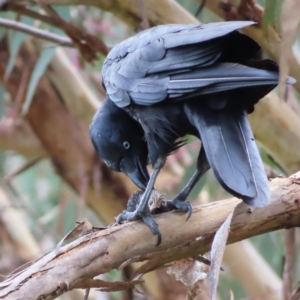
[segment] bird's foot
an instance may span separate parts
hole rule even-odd
[[[175,209],[179,211],[186,212],[188,213],[186,221],[189,219],[192,213],[192,204],[191,206],[190,202],[186,202],[177,198],[172,199],[174,200],[167,200],[165,204],[168,209],[171,210]]]
[[[162,237],[157,223],[154,220],[149,209],[145,211],[141,211],[137,209],[133,212],[125,210],[120,214],[116,217],[115,221],[117,224],[121,224],[125,221],[129,221],[133,220],[142,219],[145,224],[149,227],[154,235],[157,235],[158,241],[157,239],[157,244],[158,246],[161,242]]]

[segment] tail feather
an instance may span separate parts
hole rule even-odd
[[[216,177],[223,188],[235,196],[242,199],[248,204],[254,206],[264,206],[268,204],[269,194],[269,189],[267,180],[263,165],[245,112],[241,111],[234,111],[231,109],[213,110],[204,105],[190,110],[194,124],[198,129],[207,158],[213,170]]]
[[[243,131],[245,136],[245,140],[248,151],[255,182],[257,193],[256,197],[253,199],[242,199],[249,205],[259,207],[263,207],[268,205],[270,197],[270,193],[268,181],[264,166],[259,153],[249,122],[246,113],[243,113],[242,117],[238,120]]]

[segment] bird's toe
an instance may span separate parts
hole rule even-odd
[[[150,210],[144,211],[135,210],[134,212],[130,212],[126,210],[125,210],[115,218],[115,222],[118,224],[124,223],[122,222],[126,221],[130,221],[140,219],[142,219],[145,224],[150,228],[153,234],[157,236],[157,244],[158,246],[161,242],[162,238],[159,228],[158,224],[155,222],[150,212]]]
[[[192,213],[192,205],[188,202],[183,201],[176,198],[175,199],[167,201],[166,200],[166,205],[168,209],[172,210],[175,209],[179,211],[186,212],[188,212],[186,221],[187,220],[189,219]]]
[[[139,218],[139,216],[137,212],[138,211],[133,211],[133,212],[125,210],[115,218],[115,222],[118,224],[120,224],[124,222],[125,221],[129,221],[134,220]]]

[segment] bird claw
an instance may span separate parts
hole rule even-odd
[[[186,221],[188,221],[191,216],[192,212],[192,205],[188,202],[183,201],[176,198],[175,199],[166,201],[166,207],[171,210],[175,209],[179,211],[185,212],[189,213],[187,215]]]
[[[125,210],[115,218],[115,223],[120,224],[124,221],[129,221],[133,220],[142,219],[145,224],[150,228],[153,234],[157,236],[157,246],[161,243],[162,237],[157,223],[156,223],[151,215],[150,210],[146,212],[142,211],[135,210],[134,212],[130,212],[126,210]]]

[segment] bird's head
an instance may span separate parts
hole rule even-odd
[[[149,180],[149,174],[147,169],[148,153],[147,144],[144,138],[144,133],[140,124],[129,116],[126,112],[119,108],[108,99],[104,103],[94,116],[89,129],[91,139],[96,151],[106,164],[109,167],[116,171],[126,173],[131,179],[140,189],[145,190]]]

